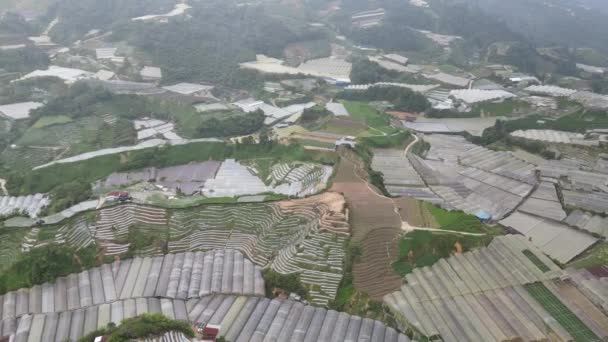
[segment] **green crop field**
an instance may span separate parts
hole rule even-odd
[[[473,248],[485,246],[491,241],[491,236],[484,236],[480,237],[472,236],[461,236],[453,234],[440,234],[428,231],[417,230],[407,234],[400,239],[399,244],[399,259],[392,265],[395,272],[401,276],[404,276],[409,273],[415,268],[420,267],[431,266],[442,258],[446,258],[454,253],[467,251]]]
[[[363,102],[345,101],[344,105],[352,118],[363,123],[373,129],[368,130],[369,135],[376,135],[384,133],[390,134],[395,132],[394,128],[390,126],[390,120],[387,116],[380,113],[368,104]]]
[[[55,125],[59,125],[68,123],[72,122],[72,119],[66,116],[62,115],[57,115],[59,116],[48,116],[40,118],[32,127],[37,129],[41,129],[50,126]]]
[[[546,265],[533,253],[529,250],[526,249],[521,252],[532,262],[544,273],[550,271],[550,268]]]
[[[472,233],[486,233],[487,231],[484,226],[477,217],[460,211],[448,211],[435,206],[429,203],[424,203],[427,209],[435,218],[441,229]]]
[[[566,306],[548,289],[541,283],[535,283],[533,284],[524,285],[526,289],[533,298],[540,303],[542,307],[550,313],[555,320],[570,333],[576,342],[586,342],[601,341],[601,339],[597,336]]]

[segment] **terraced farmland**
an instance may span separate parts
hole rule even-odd
[[[355,165],[361,165],[359,160],[351,155],[347,158],[343,158],[338,168],[332,190],[344,194],[350,213],[350,222],[354,241],[360,242],[363,252],[360,261],[353,265],[354,283],[357,290],[367,293],[372,299],[379,299],[387,293],[399,288],[402,282],[399,276],[393,272],[391,265],[397,258],[396,246],[401,228],[401,219],[395,211],[395,207],[392,200],[381,195],[355,173],[362,170]]]
[[[166,253],[177,253],[229,248],[238,250],[262,267],[269,267],[282,274],[299,273],[301,281],[308,288],[312,303],[324,305],[335,298],[339,284],[342,280],[345,254],[344,249],[350,234],[344,199],[338,193],[327,193],[305,199],[277,202],[270,204],[208,205],[189,209],[168,211],[162,208],[130,204],[100,209],[93,218],[80,214],[58,228],[52,241],[81,249],[96,244],[106,256],[121,256],[127,253],[140,256],[157,256]],[[31,246],[40,245],[36,234],[27,244]]]

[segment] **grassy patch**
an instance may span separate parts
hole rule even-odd
[[[501,102],[495,103],[492,102],[482,103],[474,106],[473,112],[475,112],[477,116],[482,116],[486,117],[491,116],[511,116],[512,114],[522,112],[530,109],[531,105],[525,102],[508,99]]]
[[[160,194],[155,194],[147,198],[147,203],[153,205],[171,209],[180,209],[194,207],[201,205],[208,204],[232,204],[237,203],[237,199],[233,197],[227,197],[209,198],[201,196],[193,196],[181,198],[169,199]]]
[[[25,194],[38,192],[45,193],[62,184],[74,181],[91,183],[96,180],[104,178],[116,171],[129,171],[151,166],[162,167],[180,165],[195,161],[216,160],[220,161],[230,158],[241,160],[255,158],[273,158],[278,161],[314,161],[316,154],[310,154],[302,146],[296,145],[229,145],[222,143],[201,142],[184,145],[166,146],[103,156],[75,163],[58,164],[24,174],[20,173],[11,174],[8,181],[9,191],[13,194],[21,193]],[[321,162],[331,162],[330,158],[324,158]]]
[[[462,253],[476,247],[486,246],[491,240],[491,236],[484,236],[480,237],[472,236],[462,236],[451,234],[439,234],[428,231],[417,230],[407,234],[399,240],[399,256],[397,261],[392,264],[394,271],[401,276],[404,276],[418,267],[431,266],[442,258],[446,258],[455,253]]]
[[[389,117],[379,112],[368,104],[363,102],[345,101],[344,105],[352,118],[365,124],[368,126],[373,128],[378,131],[371,130],[371,134],[379,135],[379,131],[386,133],[392,133],[396,130],[390,126],[390,121]]]
[[[352,265],[361,258],[362,251],[359,245],[351,241],[346,249],[345,268],[344,275],[335,299],[329,303],[329,308],[337,311],[344,312],[353,315],[379,320],[392,327],[396,326],[395,319],[389,311],[383,309],[382,303],[376,301],[372,299],[365,293],[358,291],[353,284],[353,280]]]
[[[59,277],[74,273],[97,266],[102,261],[111,261],[97,258],[97,248],[93,246],[76,251],[68,247],[51,244],[36,248],[25,254],[21,255],[13,265],[0,275],[0,292],[3,293],[21,288],[31,287],[35,285],[53,281]]]
[[[425,203],[427,209],[434,217],[441,229],[471,233],[486,233],[484,226],[477,217],[460,211],[448,211],[433,205],[429,203]]]
[[[31,127],[39,129],[54,125],[55,125],[65,124],[73,121],[70,117],[62,115],[57,115],[59,116],[51,116],[43,117],[36,121],[36,123]]]
[[[136,317],[125,319],[117,326],[111,323],[106,327],[88,334],[78,340],[78,342],[93,342],[97,336],[106,336],[108,340],[113,342],[139,340],[143,340],[152,337],[156,337],[164,334],[168,332],[175,331],[183,333],[187,338],[193,338],[195,335],[189,323],[184,321],[172,320],[160,314],[144,314]]]
[[[574,261],[569,264],[568,266],[576,268],[589,268],[601,266],[608,264],[608,243],[600,243],[595,246],[580,256]]]
[[[332,149],[336,148],[334,144],[319,141],[310,139],[293,139],[303,146],[314,147]]]
[[[541,283],[526,284],[525,287],[528,292],[536,301],[540,303],[543,308],[564,328],[567,330],[576,342],[585,342],[600,341],[601,339],[592,332],[586,325],[547,288]]]

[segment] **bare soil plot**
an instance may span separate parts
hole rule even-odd
[[[391,228],[374,229],[361,243],[363,254],[362,261],[353,265],[354,283],[355,287],[369,294],[372,299],[380,301],[384,295],[393,291],[401,286],[402,282],[401,277],[396,274],[391,266],[392,260],[398,256],[399,229]]]
[[[381,195],[367,183],[364,179],[357,175],[357,170],[366,177],[361,168],[362,162],[354,154],[344,153],[340,164],[331,191],[342,193],[346,200],[350,215],[350,224],[354,241],[360,242],[362,249],[362,255],[360,261],[354,264],[353,269],[355,286],[358,290],[366,293],[374,299],[380,299],[386,294],[399,288],[402,279],[393,272],[391,266],[398,256],[398,250],[397,243],[399,239],[401,220],[396,211],[392,200]]]
[[[361,133],[366,131],[368,128],[366,124],[354,119],[350,117],[336,117],[329,120],[326,124],[324,131],[326,132],[338,134],[357,135]]]
[[[398,198],[393,200],[398,209],[402,219],[408,222],[411,226],[418,227],[436,228],[440,228],[438,224],[433,216],[427,209],[423,202],[415,199],[409,198]]]
[[[391,227],[397,228],[401,226],[401,220],[395,210],[392,200],[381,195],[373,190],[373,188],[355,174],[354,165],[351,161],[343,159],[340,164],[331,191],[342,193],[345,197],[349,209],[353,240],[358,241],[362,241],[373,229]]]

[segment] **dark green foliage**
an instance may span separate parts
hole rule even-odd
[[[406,144],[410,141],[411,137],[411,133],[404,131],[398,131],[396,133],[384,136],[377,136],[360,138],[360,144],[368,148],[404,148]]]
[[[536,44],[542,46],[556,45],[563,46],[591,47],[605,50],[608,45],[608,37],[603,33],[608,32],[608,23],[605,12],[588,9],[568,0],[554,0],[549,2],[521,0],[511,0],[507,1],[501,0],[442,0],[446,3],[452,3],[457,2],[466,4],[474,8],[479,8],[480,16],[469,18],[470,26],[478,25],[479,21],[484,22],[490,18],[500,25],[520,34]],[[492,27],[484,25],[477,28],[481,32],[487,31],[491,33]],[[496,36],[496,41],[500,40],[507,41],[516,39],[500,39]],[[460,13],[454,13],[455,17]]]
[[[594,76],[591,81],[591,86],[593,91],[597,93],[604,94],[608,94],[608,76],[604,76],[602,77],[598,76]]]
[[[356,29],[350,34],[350,38],[361,45],[370,46],[388,51],[421,51],[427,48],[431,45],[431,41],[421,34],[410,27],[407,22],[402,21],[397,18],[389,18],[387,23],[381,25],[363,29]],[[394,38],[399,36],[399,40]]]
[[[146,15],[152,13],[165,13],[170,11],[174,6],[176,2],[169,0],[109,0],[105,1],[89,0],[62,0],[53,5],[49,11],[48,19],[51,20],[58,16],[61,18],[70,18],[67,20],[60,20],[50,33],[54,41],[66,44],[82,38],[85,34],[91,30],[96,29],[107,30],[121,23],[125,23],[129,22],[131,18]]]
[[[419,156],[423,156],[429,151],[430,147],[430,143],[429,143],[422,139],[419,140],[419,141],[415,143],[411,150],[412,153]]]
[[[219,118],[214,117],[203,121],[198,129],[198,133],[203,137],[220,137],[246,135],[259,131],[262,127],[264,123],[265,115],[260,109],[254,112],[241,115],[231,115]]]
[[[356,101],[386,101],[390,102],[394,105],[394,109],[400,111],[419,112],[423,112],[429,109],[431,106],[428,100],[422,95],[408,89],[399,87],[371,87],[365,91],[346,91],[341,93],[340,97],[347,100]]]
[[[262,7],[254,6],[236,6],[229,2],[216,0],[191,3],[193,7],[187,13],[196,19],[190,20],[178,17],[165,24],[143,23],[128,23],[115,30],[113,35],[116,40],[126,40],[131,44],[147,53],[155,64],[163,68],[164,73],[163,82],[172,82],[181,80],[213,82],[243,88],[252,88],[260,85],[260,78],[254,73],[240,70],[238,66],[242,62],[254,60],[257,52],[276,57],[282,57],[283,50],[289,43],[325,39],[325,34],[310,27],[297,32],[293,22],[286,23],[265,13]]]
[[[371,84],[379,82],[412,83],[410,84],[426,84],[430,82],[423,78],[412,75],[386,69],[381,67],[378,63],[371,61],[366,58],[358,58],[353,61],[353,64],[351,74],[351,81],[355,84]]]
[[[299,295],[303,298],[307,298],[308,292],[306,288],[301,283],[299,274],[295,273],[287,275],[281,274],[268,268],[263,271],[263,276],[265,281],[265,285],[266,295],[270,297],[273,295],[273,290],[278,289],[283,290],[289,293],[295,293]]]
[[[66,90],[59,96],[50,100],[46,105],[32,112],[32,121],[43,116],[65,115],[73,118],[89,116],[94,114],[94,105],[102,102],[109,101],[113,98],[112,94],[100,88],[93,88],[82,82],[78,82]]]
[[[489,128],[484,131],[481,137],[466,136],[474,143],[486,146],[500,141],[509,146],[517,146],[529,152],[543,155],[546,158],[552,159],[556,157],[554,153],[548,149],[545,143],[511,137],[510,133],[518,130],[537,129],[549,129],[561,131],[584,133],[587,129],[602,128],[608,128],[608,112],[581,111],[570,115],[561,117],[555,120],[548,120],[542,117],[535,115],[520,119],[504,121],[498,119],[495,126]]]
[[[393,263],[393,268],[399,275],[404,276],[412,271],[414,268],[427,266],[431,266],[442,258],[446,258],[456,251],[456,246],[458,243],[465,252],[473,248],[487,245],[491,240],[490,236],[477,237],[473,236],[464,236],[449,234],[435,234],[430,231],[419,231],[410,232],[402,238],[399,243],[399,257],[397,261]]]
[[[10,12],[6,12],[8,13],[4,13],[0,19],[0,31],[5,35],[13,35],[21,37],[26,37],[30,36],[35,35],[35,31],[33,27],[23,17],[18,14]]]
[[[23,255],[8,269],[0,276],[0,293],[4,293],[8,291],[29,287],[46,282],[51,282],[59,277],[78,272],[96,266],[96,247],[90,247],[77,251],[71,248],[54,244],[50,244],[42,247],[35,248]]]
[[[301,116],[300,121],[305,124],[308,123],[316,122],[318,120],[329,116],[332,115],[328,110],[323,107],[319,106],[316,106],[311,108],[305,109]]]
[[[168,332],[175,331],[183,333],[187,337],[192,339],[195,335],[193,329],[187,321],[172,320],[160,314],[152,314],[148,313],[132,318],[124,319],[118,327],[110,322],[107,327],[101,329],[93,332],[79,339],[78,342],[93,342],[96,336],[106,336],[109,342],[124,342],[149,338],[160,336]]]
[[[338,292],[335,299],[329,303],[329,308],[338,311],[344,311],[344,310],[350,301],[356,290],[353,283],[354,279],[352,271],[353,265],[358,262],[359,262],[363,254],[361,246],[356,242],[350,240],[346,249],[344,273]]]
[[[430,109],[426,114],[427,117],[432,118],[466,118],[479,117],[479,113],[477,113],[473,111],[465,112],[461,112],[450,110],[444,110]]]
[[[44,51],[38,48],[29,46],[23,49],[5,50],[0,50],[0,68],[1,68],[9,72],[29,72],[38,69],[47,69],[50,63],[48,56]]]
[[[44,212],[55,213],[89,199],[92,195],[91,183],[75,181],[70,182],[61,184],[54,188],[50,193],[51,197],[53,200],[49,206],[45,210]]]
[[[220,161],[230,158],[234,158],[238,160],[257,158],[273,158],[286,161],[308,161],[317,160],[314,152],[307,151],[301,146],[296,144],[286,145],[275,144],[270,141],[264,144],[238,145],[229,145],[222,143],[212,143],[205,142],[190,144],[146,149],[113,155],[103,156],[76,163],[59,164],[26,173],[9,173],[7,185],[11,194],[17,194],[44,193],[52,191],[63,184],[73,182],[83,184],[88,184],[108,176],[113,172],[135,170],[151,166],[162,167],[180,165],[195,161],[216,160]],[[322,162],[334,162],[329,159],[323,159]],[[54,197],[54,200],[58,200],[62,197]],[[70,199],[67,203],[74,202]]]

